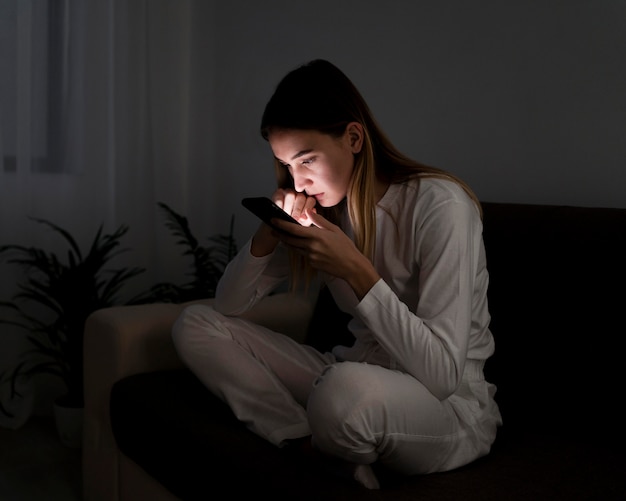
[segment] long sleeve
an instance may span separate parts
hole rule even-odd
[[[286,249],[280,244],[272,254],[262,257],[255,257],[250,253],[251,241],[250,239],[227,266],[218,284],[214,304],[215,309],[224,314],[233,316],[242,314],[250,309],[261,299],[286,280],[288,273],[288,262]]]
[[[400,367],[418,379],[438,398],[444,399],[455,391],[462,377],[466,358],[486,359],[493,351],[493,339],[488,329],[489,317],[486,301],[486,291],[488,282],[482,238],[482,225],[476,205],[454,184],[439,180],[422,180],[419,195],[412,185],[391,186],[398,192],[385,199],[394,201],[378,212],[377,245],[374,263],[382,278],[353,309],[354,320],[351,326],[359,344],[378,344]]]

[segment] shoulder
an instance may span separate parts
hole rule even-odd
[[[391,185],[388,191],[380,202],[380,206],[391,213],[410,212],[414,214],[420,219],[428,218],[436,213],[447,212],[465,212],[479,216],[479,211],[473,200],[460,185],[452,180],[432,177],[423,177],[409,180],[405,182]]]

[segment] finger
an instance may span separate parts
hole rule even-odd
[[[307,216],[307,211],[312,210],[315,212],[315,207],[317,203],[317,200],[313,197],[307,197],[303,209],[303,215]]]
[[[312,223],[314,225],[319,228],[330,230],[337,228],[337,227],[315,211],[316,210],[307,210],[306,214],[309,219]]]
[[[297,193],[295,196],[294,202],[291,215],[296,219],[298,219],[304,215],[304,211],[306,207],[308,202],[307,197],[304,193]]]
[[[289,191],[282,188],[278,188],[271,197],[274,203],[278,206],[284,210],[285,202],[284,204],[285,198],[289,192]]]
[[[281,207],[287,214],[292,215],[295,202],[296,198],[296,194],[295,193],[290,191],[286,191],[283,198],[283,206]]]

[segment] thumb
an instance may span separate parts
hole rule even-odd
[[[313,209],[307,209],[306,214],[309,219],[312,223],[314,225],[319,228],[330,230],[332,230],[335,226],[322,216]]]

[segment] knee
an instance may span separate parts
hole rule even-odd
[[[327,367],[315,382],[307,404],[307,410],[310,426],[316,445],[322,449],[340,446],[351,448],[375,441],[375,431],[373,427],[382,411],[380,390],[368,370],[368,364],[349,362],[343,362]]]
[[[211,306],[202,304],[193,304],[185,308],[174,323],[171,331],[171,335],[174,346],[181,357],[185,359],[188,353],[196,350],[199,343],[204,342],[211,336],[220,331],[211,327],[219,320],[215,318],[217,313]]]

